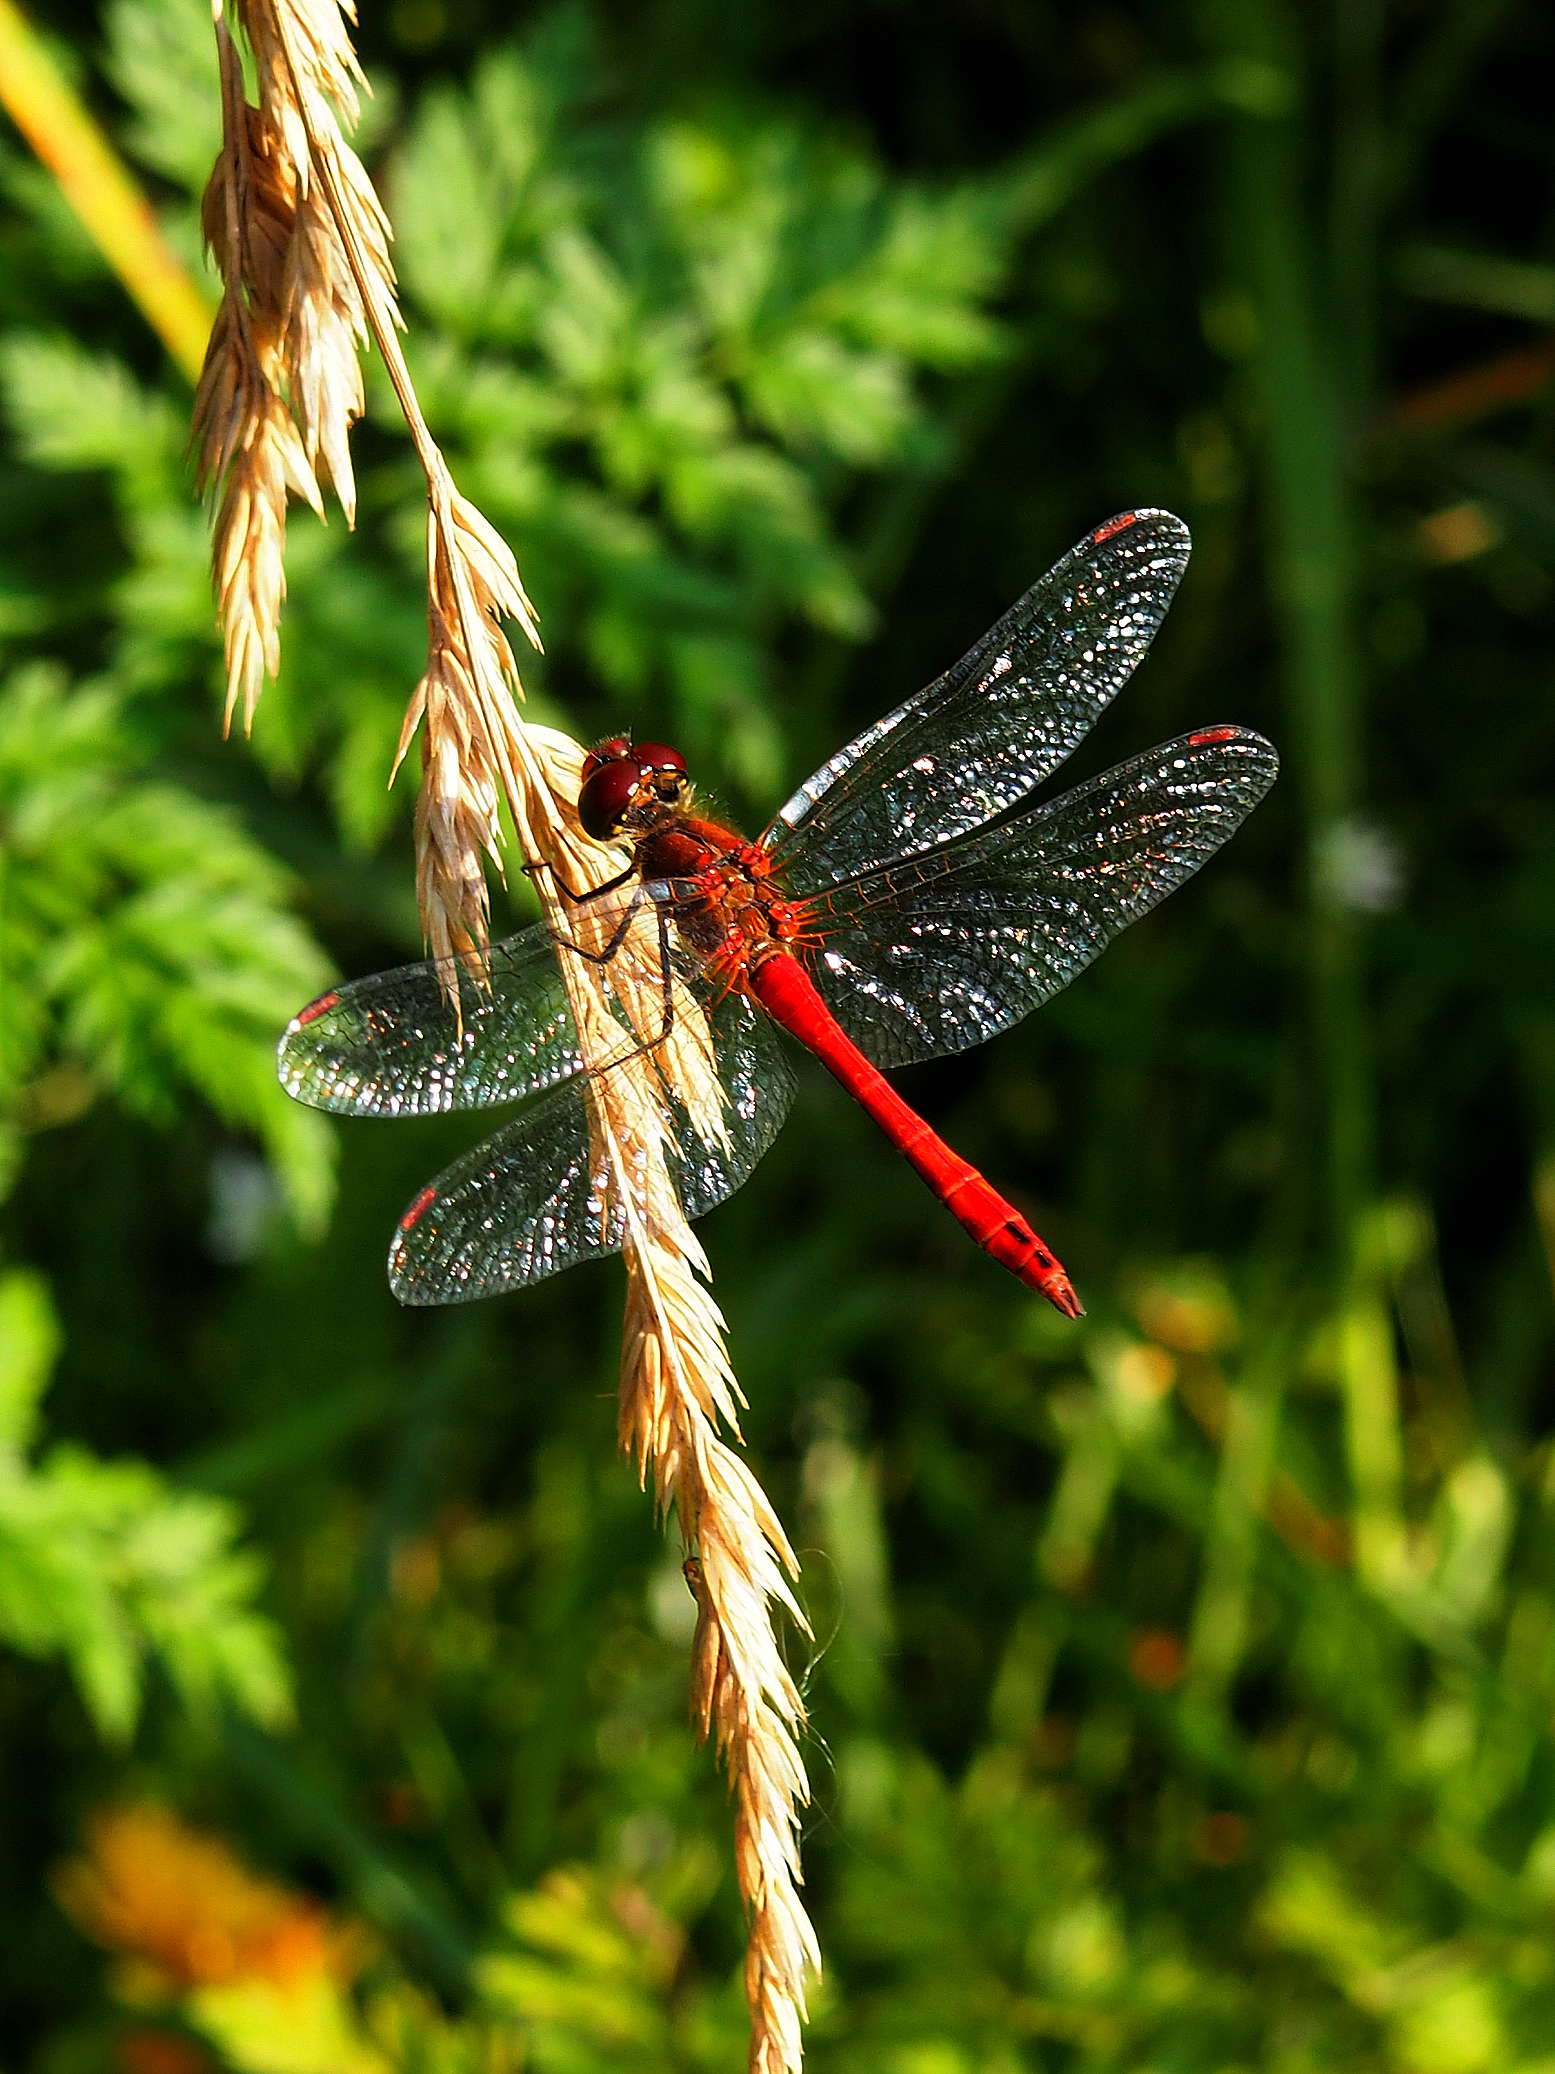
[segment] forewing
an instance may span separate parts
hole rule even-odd
[[[289,1093],[309,1106],[344,1114],[402,1116],[495,1106],[543,1090],[579,1072],[583,1068],[559,960],[566,955],[545,927],[536,925],[491,948],[489,988],[480,985],[454,960],[446,965],[458,989],[458,1014],[443,989],[444,968],[429,960],[343,984],[303,1009],[286,1028],[278,1049],[278,1076]],[[576,917],[604,934],[633,898],[631,888],[583,903]]]
[[[1190,552],[1187,527],[1168,512],[1148,510],[1119,516],[1086,537],[1025,595],[957,665],[831,758],[781,810],[763,839],[794,895],[804,895],[931,849],[981,826],[1022,799],[1069,755],[1141,660],[1167,610]]]
[[[1191,876],[1231,835],[1274,782],[1279,762],[1272,745],[1250,731],[1228,727],[1203,730],[1154,749],[1044,805],[938,851],[810,900],[805,920],[822,938],[815,981],[843,1027],[871,1061],[885,1068],[969,1048],[1014,1024],[1069,983],[1128,925]]]
[[[527,1285],[579,1262],[619,1250],[626,1230],[626,1205],[592,1139],[586,1084],[580,1079],[549,1093],[446,1170],[410,1206],[396,1232],[388,1263],[390,1286],[402,1304],[428,1306],[470,1301]],[[773,1140],[792,1100],[793,1078],[770,1020],[742,995],[728,995],[710,1016],[716,1074],[724,1093],[722,1132],[702,1135],[678,1098],[666,1097],[673,1134],[663,1150],[687,1217],[699,1217],[743,1184]],[[652,1190],[658,1150],[627,1145],[627,1186],[643,1206]]]

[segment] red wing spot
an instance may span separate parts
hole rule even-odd
[[[1128,512],[1119,515],[1094,531],[1091,537],[1091,545],[1097,546],[1132,526],[1137,522],[1137,512]]]
[[[332,990],[319,997],[297,1014],[294,1020],[295,1026],[300,1028],[321,1016],[334,1006],[339,1000],[338,992]]]
[[[429,1184],[415,1197],[402,1216],[398,1227],[401,1233],[407,1233],[414,1227],[436,1196],[436,1188],[434,1184]]]
[[[1242,730],[1233,726],[1224,726],[1194,732],[1189,738],[1189,746],[1197,748],[1210,746],[1238,738]]]

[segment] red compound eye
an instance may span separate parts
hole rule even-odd
[[[634,746],[631,753],[638,763],[646,770],[654,772],[668,772],[685,775],[687,767],[683,754],[674,747],[657,743],[642,743]]]
[[[616,834],[645,772],[634,754],[600,764],[584,778],[578,801],[579,819],[586,833],[596,840],[607,840]]]
[[[631,742],[625,738],[612,738],[599,744],[586,755],[581,774],[581,781],[586,783],[602,766],[632,756]]]

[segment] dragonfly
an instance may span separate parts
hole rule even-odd
[[[778,1029],[819,1057],[981,1248],[1071,1318],[1083,1309],[1064,1267],[1020,1210],[942,1140],[885,1078],[885,1070],[960,1051],[1007,1030],[1075,979],[1118,934],[1196,872],[1239,826],[1276,779],[1278,754],[1262,736],[1235,724],[1198,728],[1043,802],[1031,795],[1073,751],[1146,654],[1189,558],[1189,530],[1169,512],[1125,511],[1084,537],[951,669],[843,747],[795,792],[754,842],[700,809],[679,750],[622,736],[600,744],[584,761],[576,812],[589,837],[630,846],[629,867],[598,888],[559,887],[567,932],[533,925],[494,947],[482,979],[428,960],[330,989],[293,1018],[279,1043],[279,1079],[297,1100],[336,1113],[387,1118],[518,1105],[515,1115],[419,1192],[400,1219],[388,1256],[391,1290],[406,1305],[453,1304],[519,1288],[624,1244],[632,1207],[607,1173],[589,1102],[601,1076],[653,1060],[654,1142],[688,1219],[703,1215],[743,1185],[782,1125],[796,1084]],[[622,1044],[606,1060],[580,1037],[562,961],[583,958]],[[718,1091],[713,1105],[676,1079],[676,1041],[693,1023]]]

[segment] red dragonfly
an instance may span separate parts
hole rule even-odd
[[[438,1306],[517,1288],[622,1245],[627,1217],[591,1139],[585,1062],[559,961],[588,956],[627,1043],[622,1058],[668,1047],[677,1001],[705,1014],[724,1115],[714,1124],[661,1067],[665,1156],[688,1218],[702,1215],[741,1186],[772,1141],[790,1105],[793,1077],[772,1026],[781,1025],[827,1065],[983,1249],[1071,1317],[1082,1310],[1065,1270],[1022,1215],[912,1111],[878,1070],[961,1050],[1010,1027],[1067,984],[1124,928],[1191,875],[1233,832],[1274,782],[1279,759],[1264,738],[1236,726],[1210,726],[1158,747],[1041,805],[1028,796],[1073,750],[1142,658],[1168,607],[1189,554],[1188,530],[1168,512],[1122,513],[1079,542],[956,666],[839,751],[783,805],[756,843],[696,811],[679,751],[617,738],[586,760],[577,811],[588,835],[631,845],[631,867],[605,888],[567,891],[568,911],[594,950],[533,926],[492,949],[489,987],[453,976],[464,997],[456,1013],[435,963],[421,962],[323,994],[290,1023],[279,1048],[280,1080],[297,1099],[337,1113],[398,1116],[534,1101],[420,1192],[399,1221],[388,1278],[402,1303]],[[643,1034],[641,960],[619,958],[620,945],[647,924],[661,964],[662,1028]]]

